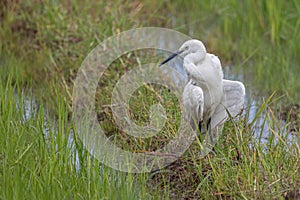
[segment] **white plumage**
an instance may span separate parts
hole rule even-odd
[[[206,132],[209,127],[212,129],[223,124],[228,117],[227,111],[233,118],[240,114],[243,109],[244,103],[245,89],[243,83],[236,81],[232,81],[223,79],[223,73],[220,60],[217,56],[207,53],[205,47],[201,41],[192,39],[187,41],[180,47],[178,51],[161,63],[161,66],[178,55],[184,57],[183,66],[188,76],[188,82],[184,89],[183,94],[184,117],[187,122],[189,122],[193,129],[197,130],[199,128],[202,133]]]

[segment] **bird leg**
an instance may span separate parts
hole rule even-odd
[[[203,121],[199,121],[198,126],[199,131],[197,132],[199,133],[198,136],[199,139],[202,143],[202,137],[201,136],[202,132],[201,134],[202,126]]]
[[[206,130],[203,131],[202,129],[204,121],[203,123],[202,119],[201,121],[199,121],[198,125],[199,131],[202,135],[203,133],[202,134],[202,130],[205,134],[207,131],[210,137],[210,140],[213,141],[212,133],[211,124],[211,118],[207,119],[209,120],[204,124],[206,126]]]
[[[213,142],[212,132],[211,125],[211,118],[209,118],[207,124],[206,124],[208,132],[211,142]]]
[[[198,137],[201,142],[203,142],[204,138],[203,136],[206,131],[203,131],[202,129],[204,124],[202,123],[204,123],[202,119],[200,122],[199,120],[198,127]]]
[[[198,127],[201,133],[202,127],[202,125],[203,121],[199,121]]]

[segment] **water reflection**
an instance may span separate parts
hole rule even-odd
[[[299,142],[297,136],[293,134],[288,132],[286,126],[286,122],[280,119],[279,116],[273,116],[276,118],[274,119],[271,118],[272,114],[267,110],[265,110],[257,117],[259,108],[263,105],[265,97],[258,96],[253,93],[254,88],[249,87],[246,86],[245,109],[243,114],[247,119],[248,124],[251,124],[255,120],[252,127],[253,135],[254,139],[260,144],[264,144],[268,142],[272,136],[273,139],[274,135],[274,134],[271,130],[277,133],[280,133],[281,137],[285,138],[286,142],[290,144]],[[223,70],[225,79],[237,80],[245,83],[244,73],[233,73],[229,66],[223,67]],[[270,123],[271,121],[278,124],[277,127]],[[278,143],[278,138],[276,137],[274,139]]]
[[[276,120],[279,124],[279,126],[274,126],[274,124],[269,124],[272,119],[268,119],[268,111],[263,111],[257,118],[253,124],[252,128],[252,132],[254,141],[262,145],[268,143],[272,139],[276,143],[280,141],[279,137],[283,139],[286,144],[291,145],[294,143],[298,143],[298,137],[288,132],[286,127],[286,123],[278,118]],[[242,116],[246,117],[249,125],[256,117],[258,110],[263,103],[263,98],[256,96],[252,94],[252,88],[246,86],[245,110]],[[24,102],[18,102],[16,106],[19,108],[22,106],[23,116],[23,120],[25,124],[31,118],[35,118],[38,111],[38,105],[36,100],[30,97],[26,96],[22,98]],[[68,135],[68,147],[70,148],[71,158],[72,162],[75,162],[76,170],[80,170],[80,164],[79,153],[76,147],[72,129],[70,132]],[[46,138],[49,138],[50,129],[53,136],[55,140],[56,138],[55,134],[59,133],[58,132],[54,120],[50,119],[49,116],[44,116],[44,133]],[[229,66],[223,68],[224,74],[224,78],[227,79],[236,80],[244,82],[244,78],[242,73],[238,74],[233,74]],[[176,71],[182,74],[187,78],[187,76],[182,66],[182,58],[177,58],[169,62],[168,65],[173,67]],[[278,133],[281,133],[278,138],[274,133],[272,133],[271,129]],[[175,82],[178,81],[175,74],[174,76]],[[18,98],[18,95],[15,96]]]
[[[258,112],[258,110],[264,102],[263,101],[263,97],[259,96],[253,94],[252,90],[255,89],[246,85],[246,93],[244,109],[243,116],[247,118],[248,125],[249,124],[254,121],[252,128],[253,133],[253,137],[255,141],[261,144],[265,144],[269,141],[270,137],[274,137],[274,133],[272,133],[271,128],[276,132],[281,133],[281,137],[285,138],[287,143],[291,144],[299,141],[298,140],[297,136],[293,134],[288,132],[286,127],[286,121],[280,120],[278,116],[274,116],[277,118],[274,120],[280,124],[280,126],[276,128],[272,127],[269,123],[270,119],[266,119],[269,113],[265,113],[269,111],[262,112],[256,119],[255,118]],[[240,81],[245,83],[244,73],[233,73],[229,66],[225,66],[223,69],[224,75],[224,79]],[[183,68],[183,59],[178,57],[170,61],[168,65],[173,67],[176,71],[184,75],[185,78],[187,78],[187,74],[185,72]],[[275,141],[278,142],[278,138],[275,137]],[[174,74],[175,83],[176,81],[176,75]]]

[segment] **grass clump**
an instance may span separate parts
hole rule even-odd
[[[0,198],[3,199],[142,199],[149,199],[150,197],[145,187],[141,183],[146,180],[146,177],[140,176],[135,177],[131,174],[122,173],[114,170],[103,165],[92,157],[83,147],[82,143],[76,138],[71,126],[68,121],[67,106],[63,101],[56,99],[59,103],[57,120],[55,123],[50,121],[46,114],[42,105],[25,98],[23,94],[23,90],[17,85],[11,86],[10,78],[7,83],[0,79],[0,111],[1,115],[0,120],[0,192]]]

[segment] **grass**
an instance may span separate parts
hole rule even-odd
[[[270,95],[274,90],[286,95],[291,101],[298,102],[300,98],[295,92],[300,88],[299,82],[293,74],[299,71],[299,48],[300,35],[298,30],[300,22],[299,13],[300,4],[296,1],[286,2],[278,0],[270,1],[262,1],[251,0],[242,2],[238,1],[208,2],[203,1],[197,4],[186,4],[183,2],[177,4],[181,5],[183,15],[189,15],[186,17],[179,17],[179,19],[193,20],[185,23],[194,30],[190,36],[203,39],[208,46],[210,51],[218,55],[222,58],[223,63],[235,66],[236,70],[242,71],[246,80],[248,79],[254,87],[261,91],[260,95],[266,94]],[[207,11],[212,11],[209,15]]]
[[[12,86],[10,81],[5,82],[1,79],[0,89],[1,93],[0,104],[0,110],[1,114],[0,127],[1,136],[0,143],[0,177],[1,181],[0,188],[0,199],[105,199],[149,199],[150,197],[146,187],[142,183],[146,180],[145,176],[134,177],[132,174],[125,174],[104,166],[98,161],[92,158],[89,153],[85,151],[80,141],[76,140],[76,136],[70,143],[69,137],[72,132],[67,116],[67,105],[59,100],[58,115],[58,121],[54,123],[45,118],[46,113],[44,111],[43,105],[37,105],[35,110],[27,120],[24,119],[25,108],[29,106],[24,104],[25,101],[23,91],[16,85]]]
[[[0,180],[1,199],[94,199],[159,199],[163,197],[167,199],[190,198],[256,198],[261,199],[277,197],[282,198],[298,191],[299,185],[300,148],[296,142],[288,146],[287,137],[283,127],[278,126],[278,121],[271,111],[266,113],[266,119],[270,124],[270,131],[271,135],[267,143],[262,144],[254,138],[253,132],[247,124],[247,118],[236,123],[228,123],[225,127],[224,134],[215,147],[214,152],[201,159],[198,155],[199,146],[195,142],[191,147],[179,160],[162,170],[152,174],[148,173],[138,174],[122,173],[106,167],[92,157],[83,147],[80,141],[75,138],[70,142],[69,138],[72,127],[68,120],[67,104],[59,97],[55,100],[59,102],[57,121],[53,122],[49,120],[42,104],[37,105],[35,109],[27,120],[24,119],[25,107],[24,91],[17,85],[12,83],[9,77],[7,82],[1,79],[0,90],[0,110],[1,114],[0,127]],[[271,109],[270,102],[262,105],[262,110]],[[146,149],[150,147],[144,142],[143,148]],[[126,142],[122,147],[129,148]],[[155,141],[163,141],[159,137]],[[140,144],[137,140],[134,144]]]
[[[61,84],[59,89],[72,91],[72,82],[81,63],[91,49],[104,39],[114,34],[133,28],[148,26],[160,26],[177,30],[204,41],[210,51],[219,56],[224,66],[229,65],[244,75],[246,83],[253,85],[260,93],[269,95],[274,91],[287,96],[288,102],[299,102],[299,94],[295,91],[299,90],[300,86],[296,75],[299,67],[299,48],[300,36],[299,32],[300,16],[300,6],[297,0],[286,2],[278,0],[263,2],[252,0],[242,2],[233,0],[219,2],[211,1],[207,2],[189,3],[179,0],[175,2],[163,1],[135,1],[131,2],[119,1],[113,3],[109,1],[93,2],[73,0],[68,3],[61,3],[54,1],[35,2],[27,1],[20,3],[6,3],[2,8],[2,20],[3,25],[0,32],[2,50],[4,55],[10,57],[15,57],[27,63],[23,68],[17,67],[25,81],[33,80],[38,85],[42,85],[45,74],[48,82],[56,80]],[[63,84],[64,78],[69,87]],[[48,96],[58,95],[51,92]],[[42,86],[47,87],[48,83]]]
[[[251,0],[245,1],[200,1],[195,3],[179,0],[174,2],[166,1],[101,1],[97,2],[70,0],[65,2],[54,1],[1,1],[0,16],[0,135],[0,199],[162,199],[192,198],[197,199],[238,198],[251,199],[288,198],[299,191],[300,169],[300,154],[299,143],[289,144],[284,129],[288,129],[290,123],[300,124],[300,111],[291,110],[292,115],[286,112],[285,124],[281,125],[278,116],[285,107],[291,108],[299,102],[299,47],[300,3],[295,0],[286,2],[282,0],[262,1]],[[257,95],[268,97],[275,91],[277,96],[282,98],[259,105],[269,126],[269,136],[267,143],[254,140],[254,134],[247,121],[248,117],[236,123],[228,122],[225,127],[223,136],[215,147],[214,152],[201,159],[197,153],[200,147],[196,143],[176,162],[156,173],[132,174],[119,172],[104,166],[87,152],[77,138],[70,120],[72,87],[78,68],[90,50],[107,37],[122,31],[143,26],[159,26],[175,29],[203,41],[211,52],[219,56],[223,65],[230,65],[233,72],[242,75],[246,86]],[[163,146],[176,134],[180,117],[180,109],[177,101],[173,94],[165,88],[149,84],[137,89],[130,101],[130,116],[137,124],[142,125],[149,123],[149,107],[155,103],[162,103],[168,117],[165,128],[154,138],[138,139],[129,136],[115,126],[109,104],[112,90],[119,77],[139,62],[146,62],[155,57],[150,53],[137,51],[122,56],[112,64],[99,84],[96,96],[97,104],[98,118],[108,136],[114,136],[119,146],[134,151],[154,150]],[[24,101],[26,96],[37,101],[37,109],[28,120],[24,120]],[[294,133],[299,135],[299,127],[295,127]],[[74,135],[74,140],[70,142],[69,135]],[[45,135],[45,126],[50,130]]]

